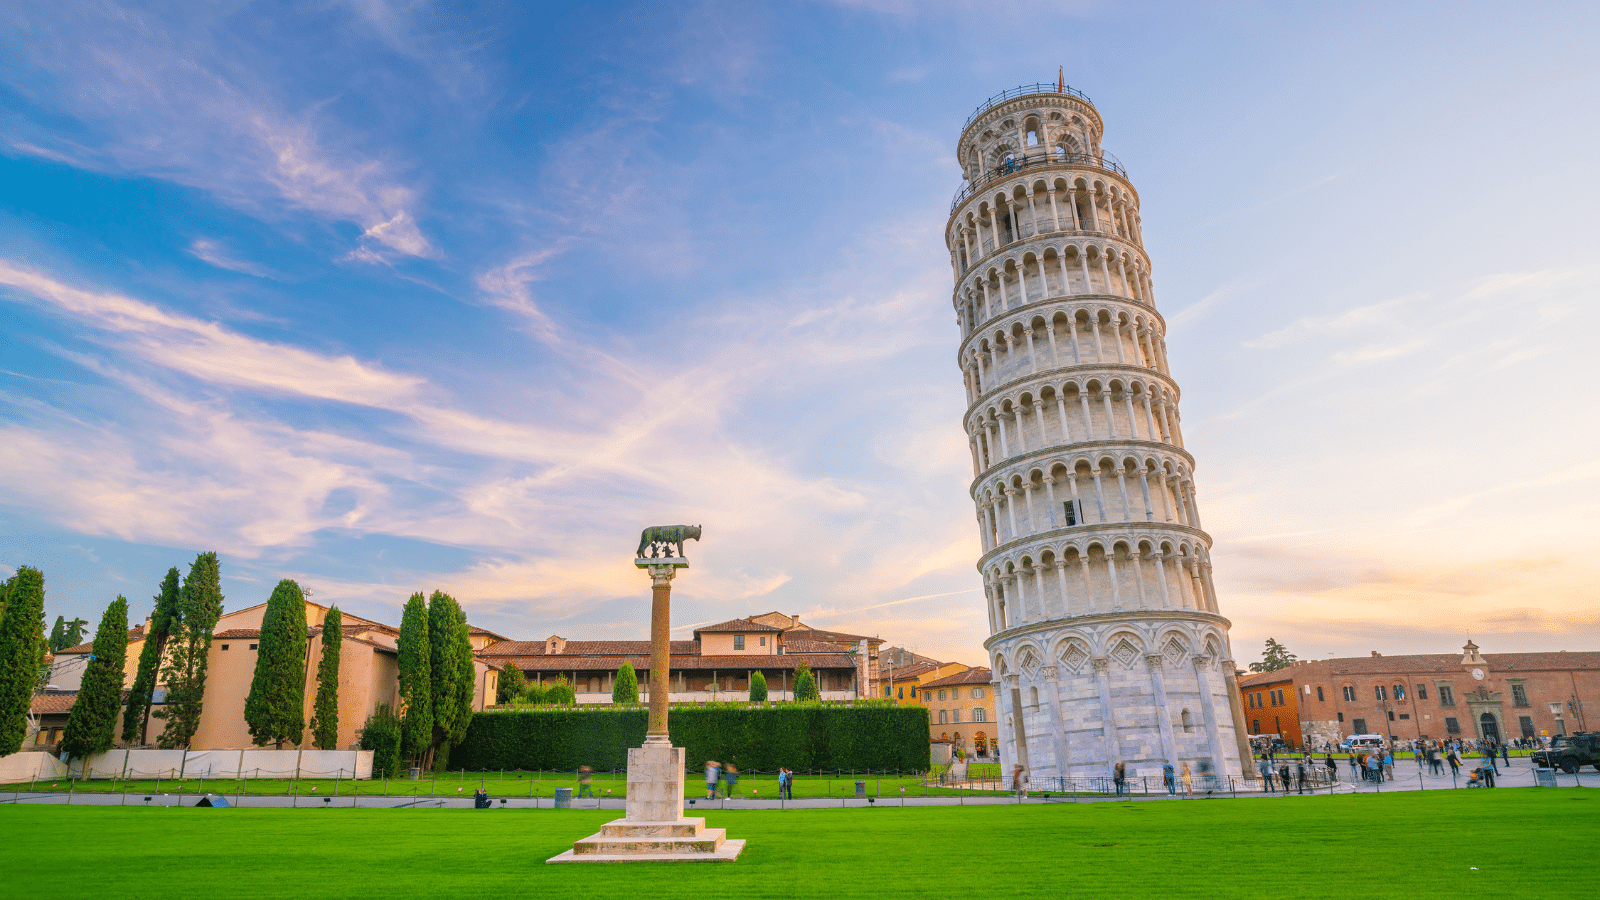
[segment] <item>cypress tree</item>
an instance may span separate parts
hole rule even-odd
[[[764,675],[761,671],[757,670],[752,674],[749,685],[750,689],[749,698],[751,702],[759,702],[767,700],[768,694],[767,684]]]
[[[502,704],[516,700],[526,688],[526,680],[520,668],[513,662],[507,662],[497,686],[497,703]]]
[[[427,605],[421,592],[411,595],[404,609],[398,642],[398,674],[402,721],[402,756],[413,759],[420,759],[431,743],[433,730],[431,682],[431,653]]]
[[[262,620],[257,658],[251,688],[244,707],[244,716],[254,743],[260,746],[272,743],[281,750],[285,741],[300,744],[305,727],[304,705],[307,638],[306,604],[302,590],[294,580],[285,579],[280,581],[271,594]]]
[[[431,678],[430,683],[434,722],[427,763],[431,765],[442,745],[459,741],[464,735],[472,714],[474,669],[469,630],[464,614],[455,600],[443,592],[435,591],[428,602],[428,624],[430,644]]]
[[[84,643],[85,628],[89,622],[80,618],[76,618],[64,624],[65,633],[63,649],[73,647]]]
[[[639,700],[639,687],[636,673],[630,663],[623,662],[617,673],[614,683],[612,700],[614,704],[637,704]]]
[[[48,640],[49,648],[53,653],[74,645],[65,642],[66,636],[66,629],[64,616],[59,615],[50,633]]]
[[[342,645],[342,613],[335,607],[328,611],[322,626],[322,655],[318,665],[317,692],[311,724],[313,746],[322,750],[338,750],[338,700],[340,660]]]
[[[795,678],[794,699],[798,701],[813,701],[819,699],[819,692],[813,675],[807,664],[803,660],[796,671]]]
[[[153,692],[157,682],[166,645],[176,618],[180,589],[180,571],[174,566],[168,572],[156,597],[150,625],[143,639],[137,672],[129,694],[123,720],[122,739],[125,743],[145,744]]]
[[[29,711],[39,672],[39,658],[44,638],[44,580],[41,572],[33,567],[23,566],[18,568],[9,585],[6,614],[0,621],[0,757],[19,751],[27,733]]]
[[[200,724],[212,633],[223,608],[218,556],[213,552],[198,554],[180,590],[177,620],[169,642],[168,662],[162,673],[168,690],[166,707],[153,714],[167,721],[167,725],[157,743],[163,749],[188,748]]]
[[[107,608],[98,627],[93,643],[92,658],[86,668],[76,702],[70,712],[61,747],[63,751],[75,758],[87,757],[112,749],[116,732],[117,716],[121,702],[128,636],[128,607],[126,599],[120,595]]]

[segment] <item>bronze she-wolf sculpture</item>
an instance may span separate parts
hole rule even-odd
[[[636,557],[644,560],[646,549],[658,544],[669,546],[662,548],[670,551],[670,545],[676,545],[676,557],[684,557],[683,543],[687,539],[699,540],[701,536],[701,526],[675,525],[677,526],[654,526],[643,529]]]

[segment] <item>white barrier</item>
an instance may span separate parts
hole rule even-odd
[[[52,779],[68,777],[68,767],[51,753],[40,751],[25,751],[0,758],[0,783],[24,782],[33,779]]]
[[[161,778],[371,778],[373,755],[371,751],[274,750],[262,749],[230,750],[174,750],[114,749],[106,753],[73,762],[70,774],[76,777],[140,779]],[[27,754],[42,757],[60,767],[37,777],[65,777],[68,770],[47,753]],[[30,775],[25,773],[21,778],[3,780],[26,780]],[[7,757],[1,764],[15,757]]]

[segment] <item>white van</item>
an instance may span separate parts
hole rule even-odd
[[[1385,743],[1383,736],[1376,734],[1361,734],[1348,737],[1341,744],[1341,749],[1346,752],[1369,752],[1377,749]]]

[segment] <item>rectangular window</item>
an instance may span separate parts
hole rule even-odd
[[[938,693],[938,699],[942,701],[946,699],[946,691],[941,689]]]
[[[253,651],[258,649],[258,644],[254,643],[249,644],[249,649]]]
[[[1259,720],[1252,720],[1252,729],[1253,733],[1257,734],[1261,734],[1261,728]]]
[[[1375,699],[1379,702],[1384,702],[1387,698],[1386,693],[1386,689],[1382,684],[1374,686]]]
[[[1395,721],[1396,715],[1393,710],[1389,710],[1387,713],[1388,721]]]
[[[892,698],[893,694],[893,690],[892,686],[886,685],[884,688],[884,696]]]
[[[225,651],[229,650],[229,645],[227,644],[222,644],[220,650]]]
[[[904,687],[898,688],[898,695],[897,699],[904,699],[905,696],[904,691]]]
[[[1276,691],[1276,705],[1281,706],[1287,706],[1283,688]]]
[[[1366,725],[1366,720],[1363,718],[1353,719],[1353,728],[1355,733],[1362,734],[1368,733]]]
[[[913,685],[911,688],[911,697],[916,699],[917,693],[917,688]]]
[[[1403,713],[1399,715],[1399,720],[1408,720],[1412,717],[1408,714]]]
[[[1525,738],[1530,738],[1535,737],[1535,730],[1532,718],[1528,716],[1523,716],[1519,718],[1519,724],[1521,735]]]
[[[961,724],[959,709],[951,710],[952,723],[957,724]]]
[[[1324,695],[1323,688],[1319,685],[1316,689],[1317,700],[1320,702],[1324,702]]]
[[[1420,683],[1416,685],[1416,695],[1418,700],[1424,700],[1428,699],[1426,685]]]
[[[1513,701],[1513,705],[1517,707],[1527,707],[1530,705],[1528,699],[1525,684],[1516,683],[1512,685]]]
[[[1337,715],[1337,721],[1344,722],[1344,714],[1340,711]]]
[[[973,699],[982,699],[985,695],[985,690],[981,687],[974,687],[971,695]]]
[[[759,639],[759,646],[764,647],[766,646],[766,637],[762,635]]]
[[[1452,688],[1447,685],[1438,685],[1439,702],[1442,707],[1455,707]],[[1451,733],[1460,733],[1458,731]]]
[[[973,711],[972,721],[978,723],[987,722],[986,710],[982,708],[974,708]]]
[[[1083,518],[1079,509],[1076,501],[1064,501],[1065,524],[1069,527],[1075,526],[1083,522]]]
[[[1461,730],[1457,719],[1453,717],[1446,717],[1445,722],[1447,734],[1460,734]]]
[[[1405,700],[1405,689],[1403,684],[1395,684],[1393,687],[1393,696],[1396,701],[1401,701]]]
[[[1343,697],[1346,702],[1354,702],[1356,699],[1356,692],[1354,686],[1343,686]]]
[[[734,635],[734,649],[741,651],[745,649],[745,635]]]
[[[938,710],[938,720],[940,725],[948,724],[948,715],[946,710]]]

